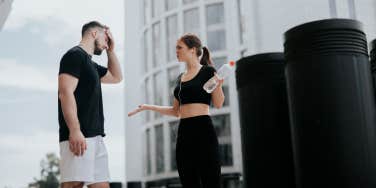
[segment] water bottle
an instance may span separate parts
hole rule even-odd
[[[218,80],[221,80],[225,78],[229,75],[230,75],[234,68],[235,62],[233,61],[229,61],[231,62],[222,65],[217,72],[217,74],[215,75],[205,83],[203,87],[206,92],[208,93],[212,93],[212,91],[216,88],[218,84]]]

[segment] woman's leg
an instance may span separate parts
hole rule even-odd
[[[180,180],[183,188],[199,188],[201,187],[200,183],[199,174],[197,170],[197,165],[198,165],[194,157],[195,153],[194,148],[193,150],[194,146],[190,140],[190,136],[186,135],[186,130],[182,130],[182,126],[179,126],[179,130],[176,148],[176,153],[177,167],[179,175]]]
[[[200,175],[201,183],[203,188],[221,188],[221,168],[219,150],[219,146],[217,136],[213,126],[211,120],[207,120],[204,125],[202,130],[202,134],[200,148]]]

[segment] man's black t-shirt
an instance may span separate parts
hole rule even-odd
[[[104,129],[104,121],[102,97],[100,78],[104,76],[107,72],[107,68],[99,65],[91,60],[91,56],[79,46],[75,46],[68,51],[62,58],[60,62],[59,75],[65,73],[78,78],[78,84],[74,92],[77,108],[77,113],[81,131],[85,137],[93,137],[99,135],[105,136]],[[62,111],[60,98],[58,101],[59,134],[59,141],[61,142],[69,139],[69,130],[66,124]]]

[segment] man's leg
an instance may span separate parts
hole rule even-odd
[[[92,138],[86,138],[87,146],[88,146],[83,156],[76,156],[70,151],[69,146],[69,142],[67,141],[60,142],[60,165],[59,163],[60,171],[60,180],[62,188],[80,188],[84,186],[84,182],[89,182],[94,180],[94,170],[95,162],[94,164],[95,151],[94,142]]]
[[[109,188],[110,187],[108,182],[103,182],[99,183],[95,183],[87,186],[89,187],[87,188]]]
[[[63,182],[65,183],[61,183],[61,188],[83,188],[84,184],[83,182]]]
[[[106,147],[103,140],[102,136],[97,136],[96,138],[95,136],[96,142],[96,146],[95,144],[96,149],[95,156],[95,162],[94,177],[94,181],[90,181],[87,185],[89,186],[87,187],[99,188],[103,188],[101,187],[108,188],[109,186],[110,178],[108,162],[108,155]]]

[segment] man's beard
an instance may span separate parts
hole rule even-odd
[[[99,45],[97,40],[95,40],[94,43],[95,47],[94,50],[94,54],[97,55],[101,55],[101,54],[103,50],[99,48]]]

